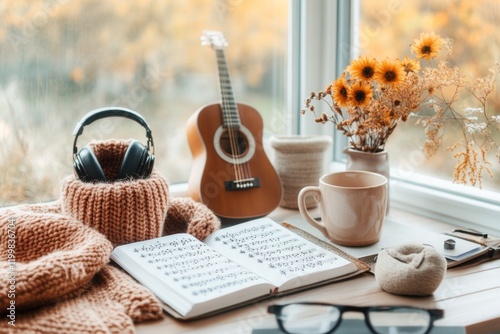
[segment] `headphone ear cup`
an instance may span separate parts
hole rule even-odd
[[[149,153],[145,164],[144,172],[144,176],[145,178],[150,176],[152,172],[154,165],[155,158],[154,155],[150,154]]]
[[[91,148],[86,146],[79,151],[74,162],[74,167],[77,174],[82,181],[87,182],[95,182],[93,181],[101,182],[105,182],[106,178],[104,173],[96,157]]]
[[[146,169],[146,164],[149,155],[148,148],[139,142],[134,140],[130,144],[125,153],[118,177],[118,179],[135,178],[144,178],[150,175],[145,173]]]

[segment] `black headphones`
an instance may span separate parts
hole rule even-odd
[[[146,134],[148,141],[146,146],[135,140],[131,142],[125,153],[117,179],[138,178],[145,178],[149,177],[152,171],[154,163],[154,145],[151,131],[148,125],[142,116],[136,112],[123,108],[111,107],[109,108],[103,108],[92,111],[85,115],[82,119],[76,126],[73,132],[74,137],[73,150],[73,166],[80,180],[87,182],[105,182],[106,178],[102,169],[95,155],[89,146],[84,147],[78,152],[76,145],[78,137],[83,133],[84,127],[99,119],[110,117],[123,117],[131,119],[142,125],[146,130]],[[152,153],[149,152],[151,147]]]

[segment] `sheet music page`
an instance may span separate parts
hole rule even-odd
[[[338,268],[335,272],[339,276],[356,270],[355,264],[314,244],[290,231],[268,218],[262,218],[256,220],[220,230],[208,237],[204,242],[234,261],[254,271],[275,285],[280,286],[292,278],[303,277],[327,270]]]
[[[152,282],[155,286],[160,281],[179,296],[187,299],[193,303],[198,303],[225,295],[258,284],[270,284],[254,273],[224,257],[194,237],[188,234],[178,234],[121,246],[116,248],[125,253],[142,268],[135,266],[135,271],[145,271],[154,275],[156,282]],[[117,261],[117,257],[122,258],[119,252],[115,249],[112,256],[113,260]],[[125,268],[125,263],[116,261],[130,273],[130,268]],[[156,293],[162,290],[156,286],[152,289]]]

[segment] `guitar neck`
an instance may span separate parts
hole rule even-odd
[[[222,106],[223,126],[226,128],[240,128],[240,119],[239,115],[233,94],[230,79],[223,49],[215,49],[217,61],[220,85],[222,101]]]

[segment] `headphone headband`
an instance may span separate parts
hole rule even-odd
[[[149,126],[143,117],[138,113],[129,109],[117,107],[107,107],[94,110],[88,113],[78,122],[73,131],[73,136],[75,136],[73,146],[73,154],[76,155],[78,151],[76,145],[78,137],[83,133],[84,127],[92,123],[97,120],[104,118],[111,117],[122,117],[131,119],[135,121],[141,125],[146,129],[146,135],[148,140],[147,144],[148,148],[152,148],[152,153],[154,156],[154,145],[152,136],[152,132]]]

